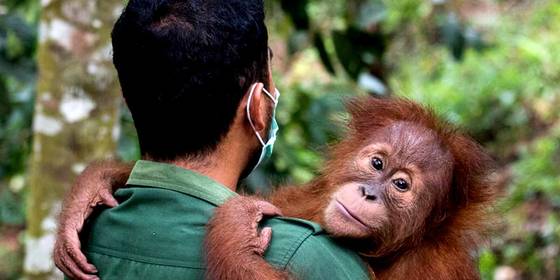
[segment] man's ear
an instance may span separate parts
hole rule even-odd
[[[266,128],[267,112],[267,97],[263,95],[266,94],[263,92],[264,84],[262,83],[257,83],[250,87],[248,91],[245,95],[245,104],[248,104],[249,108],[248,112],[255,129],[259,134],[263,133],[264,129]],[[246,119],[247,123],[249,125],[249,119]],[[251,90],[253,91],[252,96],[251,95]],[[248,99],[251,98],[251,100]],[[247,112],[247,110],[244,111]]]

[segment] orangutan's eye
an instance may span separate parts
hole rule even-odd
[[[409,185],[407,181],[403,179],[400,178],[398,179],[393,180],[393,184],[397,190],[401,192],[405,192],[405,191],[409,190]]]
[[[384,166],[383,167],[383,162],[380,158],[376,157],[374,157],[373,159],[372,157],[371,165],[372,165],[374,169],[378,170],[382,170]]]

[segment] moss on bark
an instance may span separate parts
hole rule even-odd
[[[116,146],[115,132],[119,125],[118,111],[120,99],[117,77],[111,63],[110,32],[117,13],[124,3],[120,0],[53,0],[43,2],[38,58],[39,75],[34,123],[33,154],[30,161],[29,184],[29,194],[27,206],[26,256],[25,265],[26,276],[31,279],[45,279],[60,278],[60,274],[56,274],[51,258],[52,242],[56,226],[56,219],[64,194],[79,171],[90,161],[114,156]]]

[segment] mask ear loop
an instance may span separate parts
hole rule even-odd
[[[278,101],[280,93],[279,93],[278,89],[275,89],[276,98],[272,96],[272,94],[267,90],[263,87],[263,90],[268,97],[274,102],[275,106],[278,104]]]
[[[246,108],[246,112],[248,117],[249,122],[258,139],[262,146],[265,146],[265,143],[262,138],[257,131],[251,118],[250,111],[250,106],[252,99],[253,94],[257,84],[253,84],[253,85],[251,88]],[[270,94],[265,91],[265,93],[266,94],[270,97],[271,97]],[[274,98],[271,99],[275,100]]]

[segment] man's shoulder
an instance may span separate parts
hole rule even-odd
[[[267,220],[262,226],[272,227],[272,241],[265,255],[267,261],[279,268],[284,269],[289,271],[301,279],[320,279],[324,278],[339,279],[368,279],[367,268],[356,252],[342,246],[334,240],[330,238],[326,232],[317,224],[310,221],[298,219],[281,217]],[[328,264],[327,268],[324,264]]]
[[[324,231],[320,225],[312,221],[295,218],[287,217],[275,217],[267,220],[263,224],[263,226],[272,227],[273,230],[277,230],[286,231],[289,233],[297,234],[301,232],[304,232],[308,234],[315,235],[324,234]]]
[[[202,225],[207,223],[213,212],[214,206],[200,199],[167,189],[129,186],[128,188],[117,190],[116,197],[120,203],[117,207],[106,209],[93,215],[84,229],[82,237],[86,251],[108,255],[117,258],[133,260],[140,262],[162,265],[184,266],[191,268],[202,268],[202,246],[205,230]]]
[[[321,230],[319,226],[309,221],[290,218],[279,217],[265,220],[262,225],[264,227],[272,227],[272,240],[265,254],[267,261],[276,266],[282,268],[284,268],[302,243],[313,234],[317,234]]]

